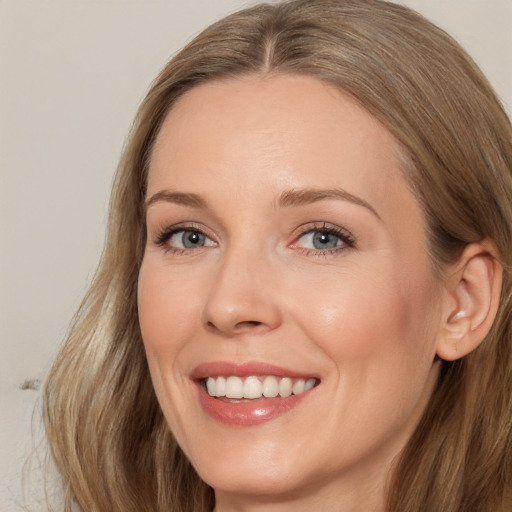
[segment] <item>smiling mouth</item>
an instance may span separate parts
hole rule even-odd
[[[268,375],[258,376],[249,376],[244,378],[236,376],[226,376],[208,377],[202,380],[203,387],[211,397],[222,399],[245,400],[254,400],[264,398],[275,398],[277,397],[286,398],[292,395],[299,395],[310,390],[319,384],[319,380],[314,378],[307,379],[301,378],[279,377]]]

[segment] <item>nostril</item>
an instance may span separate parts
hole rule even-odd
[[[232,328],[227,328],[225,325],[222,329],[213,322],[209,321],[207,323],[207,327],[216,331],[230,332],[232,334],[238,334],[244,332],[251,332],[249,331],[260,332],[262,329],[265,330],[269,328],[262,322],[258,321],[241,321],[234,324]]]
[[[242,327],[246,326],[249,327],[253,327],[261,325],[262,323],[258,321],[245,321],[237,323],[237,327]]]
[[[270,328],[263,322],[257,321],[241,321],[236,323],[233,329],[233,334],[250,333],[262,333]]]

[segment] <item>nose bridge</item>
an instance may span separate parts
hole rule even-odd
[[[272,280],[273,270],[270,255],[263,250],[257,250],[255,245],[240,240],[226,249],[218,266],[216,274],[211,282],[211,287],[204,306],[204,321],[208,326],[228,335],[249,331],[263,332],[278,327],[281,317],[275,294],[269,284]]]

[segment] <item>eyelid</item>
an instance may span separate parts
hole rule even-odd
[[[356,247],[356,239],[350,231],[338,225],[323,221],[318,222],[309,222],[298,227],[293,235],[292,242],[287,246],[307,254],[326,255],[343,251]],[[157,229],[152,239],[154,244],[168,251],[176,253],[180,253],[196,251],[205,247],[218,246],[218,241],[213,233],[205,226],[196,222],[182,222]],[[213,242],[214,245],[184,248],[171,246],[167,243],[173,235],[182,231],[195,231],[200,233]],[[306,235],[314,232],[324,232],[332,234],[339,238],[343,244],[330,248],[319,249],[302,247],[297,242]]]
[[[302,225],[296,231],[293,238],[293,242],[289,246],[302,251],[326,254],[342,251],[351,248],[355,248],[356,244],[356,240],[352,233],[346,229],[337,225],[323,221],[321,222],[314,222]],[[313,249],[300,247],[297,243],[302,237],[313,232],[324,232],[332,234],[338,237],[343,243],[344,245],[328,249]]]
[[[157,229],[153,237],[153,243],[158,246],[164,247],[168,250],[177,252],[182,251],[191,251],[202,247],[194,248],[183,248],[167,246],[166,245],[172,236],[177,233],[184,231],[198,232],[214,242],[217,246],[217,240],[216,242],[215,237],[211,232],[211,230],[207,229],[204,225],[193,222],[181,222],[179,223]]]

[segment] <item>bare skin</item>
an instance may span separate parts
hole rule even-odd
[[[188,92],[170,112],[156,141],[149,172],[147,225],[148,240],[139,280],[139,316],[151,374],[161,406],[175,437],[202,478],[216,490],[216,511],[273,512],[300,511],[382,512],[386,482],[392,462],[410,437],[430,397],[440,369],[435,356],[443,334],[444,285],[435,278],[428,257],[424,223],[418,202],[409,190],[399,169],[398,146],[388,131],[354,101],[333,88],[312,78],[277,75],[269,77],[254,76],[202,85]],[[317,383],[296,406],[256,425],[227,424],[206,413],[197,396],[204,391],[191,376],[199,365],[220,361],[268,363],[301,375],[314,375]]]

